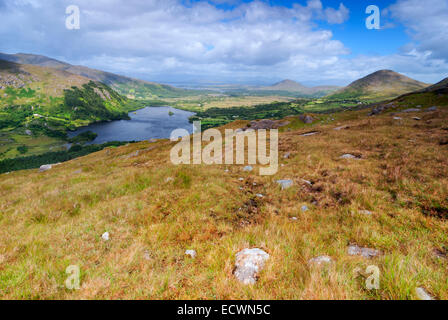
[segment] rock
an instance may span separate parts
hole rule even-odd
[[[82,169],[79,169],[75,171],[74,174],[81,174],[82,173]]]
[[[145,250],[143,254],[143,258],[148,261],[151,260],[151,256],[149,251],[147,250]]]
[[[395,120],[402,120],[402,118],[400,117],[395,116],[395,117],[392,118]]]
[[[308,124],[312,124],[315,120],[314,118],[308,115],[300,115],[299,118],[303,123]]]
[[[283,158],[285,159],[289,159],[290,155],[290,152],[288,152],[284,154]]]
[[[267,129],[277,129],[287,125],[291,122],[287,121],[275,120],[265,119],[261,119],[263,120],[255,121],[251,121],[247,128],[241,129],[243,131],[248,129],[249,128],[254,130]]]
[[[437,107],[435,106],[433,106],[429,108],[424,111],[429,112],[437,111]]]
[[[187,255],[194,259],[197,255],[196,251],[194,250],[186,250],[185,253],[185,255]]]
[[[343,126],[342,126],[334,128],[334,130],[338,131],[346,129],[350,128],[349,127],[345,125]]]
[[[360,158],[361,157],[350,154],[345,154],[343,155],[339,158],[344,159],[354,159],[359,160]]]
[[[420,112],[420,109],[414,108],[408,108],[410,109],[406,109],[400,112],[404,113],[419,112]]]
[[[110,240],[110,236],[109,232],[104,232],[106,233],[102,234],[102,236],[101,236],[104,241],[108,241]]]
[[[377,250],[369,248],[366,248],[360,247],[356,245],[352,245],[348,247],[348,254],[353,256],[356,255],[361,256],[366,258],[370,258],[375,257],[381,255],[381,252]]]
[[[167,178],[166,178],[165,182],[168,183],[174,181],[174,179],[175,178],[169,177]]]
[[[227,169],[223,172],[228,173],[231,171],[228,169]]]
[[[308,261],[308,265],[313,266],[313,265],[318,266],[320,266],[324,264],[328,264],[332,263],[332,261],[331,257],[327,256],[323,255],[325,256],[321,256],[313,258]]]
[[[52,165],[48,164],[46,165],[42,165],[39,170],[39,172],[44,172],[48,171],[52,169]]]
[[[299,219],[296,217],[292,217],[291,220],[296,221]]]
[[[304,179],[300,179],[303,180],[301,181],[309,185],[310,186],[312,186],[312,182]]]
[[[281,186],[282,190],[288,189],[289,188],[293,185],[293,181],[288,179],[283,179],[285,180],[278,180],[277,183]]]
[[[422,119],[418,117],[414,117],[411,119],[418,121],[420,121]]]
[[[259,198],[263,198],[265,196],[261,194],[257,194],[255,195]]]
[[[316,131],[312,131],[312,132],[305,133],[300,135],[300,136],[307,137],[305,136],[310,136],[315,135],[320,133]]]
[[[236,259],[234,275],[241,282],[246,285],[255,284],[258,276],[260,272],[263,268],[266,262],[270,258],[269,254],[262,250],[257,248],[252,249],[245,249],[240,252],[236,254]]]
[[[25,134],[31,136],[32,135],[32,131],[27,129],[26,131],[25,129]]]
[[[423,106],[421,105],[417,105],[416,108],[421,108]]]
[[[415,293],[418,299],[421,300],[434,300],[434,298],[430,295],[428,294],[424,288],[420,287],[418,287],[417,289],[416,287]]]
[[[372,215],[372,212],[371,212],[367,210],[360,210],[358,213],[362,215]]]
[[[247,166],[243,168],[243,171],[247,172],[251,172],[253,169],[253,167],[251,166]]]
[[[244,181],[244,178],[240,178],[237,180],[241,181]]]
[[[309,210],[308,206],[304,205],[301,207],[301,211],[304,212],[305,212]]]

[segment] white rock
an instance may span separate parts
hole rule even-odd
[[[196,251],[194,250],[186,250],[185,253],[185,255],[187,255],[194,259],[197,255]]]
[[[304,212],[305,212],[309,210],[308,206],[304,205],[301,207],[301,211]]]
[[[101,236],[104,241],[108,241],[110,240],[110,236],[109,232],[104,232],[106,233],[102,234],[102,236]]]
[[[319,266],[324,264],[328,264],[332,262],[332,261],[331,257],[327,256],[323,255],[325,256],[321,256],[310,259],[308,262],[309,265],[315,265]]]
[[[261,194],[257,194],[255,195],[259,198],[263,198],[265,196]]]
[[[354,159],[359,160],[360,158],[354,155],[350,154],[345,154],[343,155],[339,158],[344,159]]]
[[[239,178],[239,181],[244,181],[244,178]]]
[[[48,165],[50,164],[46,165],[43,165],[40,167],[39,172],[43,172],[48,171],[52,169],[52,165]]]
[[[293,185],[293,181],[288,179],[284,179],[286,180],[278,180],[277,182],[282,188],[282,190],[290,188]]]
[[[359,214],[364,215],[372,215],[372,212],[367,210],[361,210],[360,209]]]
[[[236,254],[236,259],[234,275],[242,283],[247,285],[256,283],[258,275],[263,268],[266,261],[270,258],[269,254],[262,250],[257,248],[252,249],[245,249],[240,252]]]
[[[421,300],[434,300],[434,298],[430,295],[428,294],[424,288],[420,287],[418,287],[417,289],[416,287],[415,293],[418,299]]]
[[[169,177],[167,178],[166,178],[165,182],[168,182],[166,183],[174,181],[174,178],[170,177]]]
[[[312,184],[312,182],[304,179],[302,179],[303,182],[311,186]]]
[[[251,166],[248,166],[244,167],[243,171],[247,172],[251,172],[253,169],[253,167]]]
[[[381,252],[377,250],[369,248],[366,248],[360,247],[356,245],[353,245],[349,246],[347,251],[349,255],[353,255],[351,256],[357,255],[361,256],[365,258],[370,258],[375,257],[381,255]]]
[[[394,120],[402,120],[402,118],[400,117],[393,117]]]
[[[296,217],[292,217],[291,220],[296,221],[299,219]]]
[[[290,152],[288,152],[284,154],[283,158],[285,159],[289,159],[290,155]]]

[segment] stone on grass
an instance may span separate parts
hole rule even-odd
[[[101,236],[104,241],[108,241],[110,240],[110,236],[109,232],[106,232],[101,235],[103,236]]]
[[[360,157],[355,155],[349,154],[345,154],[343,155],[339,158],[344,159],[354,159],[359,160],[360,158]]]
[[[425,289],[421,287],[417,287],[419,288],[416,288],[415,293],[418,299],[421,300],[434,300],[434,299],[431,295],[427,293]]]
[[[281,186],[282,190],[288,189],[288,188],[292,187],[293,183],[293,181],[288,179],[283,179],[285,180],[278,180],[277,183]]]
[[[418,117],[414,117],[411,119],[418,121],[420,121],[422,119]]]
[[[174,181],[174,179],[175,178],[169,177],[167,178],[166,178],[165,182],[168,183]]]
[[[303,137],[315,135],[320,133],[316,131],[311,131],[313,132],[309,132],[299,135]]]
[[[426,112],[428,112],[437,111],[437,107],[435,106],[433,106],[431,107],[427,109],[426,108]]]
[[[369,248],[360,247],[356,245],[353,245],[349,246],[347,251],[349,255],[355,256],[356,255],[361,256],[365,258],[371,258],[379,256],[382,253],[378,250],[377,250]]]
[[[290,152],[288,152],[284,154],[283,158],[285,159],[289,159],[290,155]]]
[[[194,258],[198,255],[197,254],[195,250],[186,250],[185,253],[185,255],[187,255],[191,257],[192,258]]]
[[[255,195],[259,198],[263,198],[265,196],[261,194],[257,194]]]
[[[303,123],[308,124],[312,124],[315,120],[314,118],[308,115],[300,115],[299,118]]]
[[[243,171],[247,172],[251,172],[253,169],[253,167],[251,166],[247,166],[243,168]]]
[[[236,254],[236,259],[234,275],[241,282],[246,285],[252,284],[256,283],[258,276],[260,272],[263,268],[266,262],[270,258],[269,254],[262,250],[257,248],[251,249],[245,249]]]
[[[43,172],[48,171],[52,169],[52,165],[48,164],[46,165],[42,165],[39,170],[39,172]]]
[[[291,220],[296,221],[299,219],[296,217],[292,217]]]
[[[334,130],[338,131],[350,128],[346,125],[345,125],[343,126],[342,126],[334,128]]]
[[[312,182],[304,179],[302,179],[302,183],[303,182],[311,186],[312,186]]]
[[[396,117],[396,116],[392,118],[395,120],[402,120],[402,118],[400,117]]]
[[[320,266],[326,264],[330,264],[332,261],[331,257],[324,255],[325,256],[321,256],[313,258],[308,261],[308,263],[311,267],[313,265]]]
[[[410,109],[406,109],[401,112],[404,113],[419,112],[420,110],[421,109],[413,108],[408,108]]]
[[[357,213],[364,215],[372,215],[372,212],[367,210],[361,210]]]
[[[305,212],[309,210],[308,206],[304,205],[301,207],[301,211],[304,212]]]

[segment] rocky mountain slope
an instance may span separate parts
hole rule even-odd
[[[89,68],[82,66],[76,66],[40,55],[26,54],[21,53],[17,54],[6,54],[0,53],[0,59],[23,64],[28,64],[52,68],[68,72],[72,74],[83,76],[91,80],[101,82],[108,85],[120,93],[131,98],[144,99],[171,98],[186,95],[190,92],[167,85],[164,85],[153,82],[143,81],[111,73]]]
[[[423,89],[430,85],[415,80],[390,70],[380,70],[354,82],[329,97],[330,98],[337,98],[348,99],[352,98],[367,99],[385,99],[399,96],[403,94]]]

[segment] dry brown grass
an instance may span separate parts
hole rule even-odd
[[[173,166],[169,160],[170,141],[159,141],[153,150],[143,152],[137,157],[125,157],[138,150],[150,147],[146,142],[103,151],[62,164],[45,173],[29,170],[0,176],[0,291],[3,299],[326,299],[413,299],[415,287],[421,286],[439,299],[448,299],[447,263],[448,191],[447,171],[448,148],[438,142],[447,135],[448,111],[427,113],[419,123],[407,115],[401,122],[392,120],[390,115],[367,118],[364,111],[340,113],[332,125],[316,125],[319,135],[300,137],[308,128],[283,132],[280,137],[280,154],[292,152],[290,159],[280,159],[284,165],[274,177],[259,177],[258,172],[244,173],[241,166]],[[272,255],[255,286],[242,286],[232,276],[236,252],[247,247],[260,247]],[[369,265],[377,265],[381,272],[381,290],[366,290],[363,279],[355,276],[355,268],[365,269]],[[347,255],[347,245],[354,244],[382,250],[383,256],[369,260]],[[64,287],[68,265],[79,265],[81,269],[81,289],[73,292]],[[326,268],[311,268],[306,262],[319,255],[330,255],[335,263]],[[274,181],[283,178],[294,179],[293,188],[282,191]],[[345,153],[359,154],[363,160],[344,160],[338,158]],[[186,249],[196,249],[198,256],[194,261],[183,254]],[[106,230],[112,235],[109,242],[102,241],[101,236]],[[346,123],[350,129],[336,131],[332,128]],[[358,210],[371,210],[372,216],[359,215]],[[244,122],[235,122],[227,127],[242,127]],[[264,193],[265,199],[253,199],[256,193]],[[309,205],[310,211],[300,212],[303,204]],[[310,180],[314,185],[308,186],[302,179]]]

